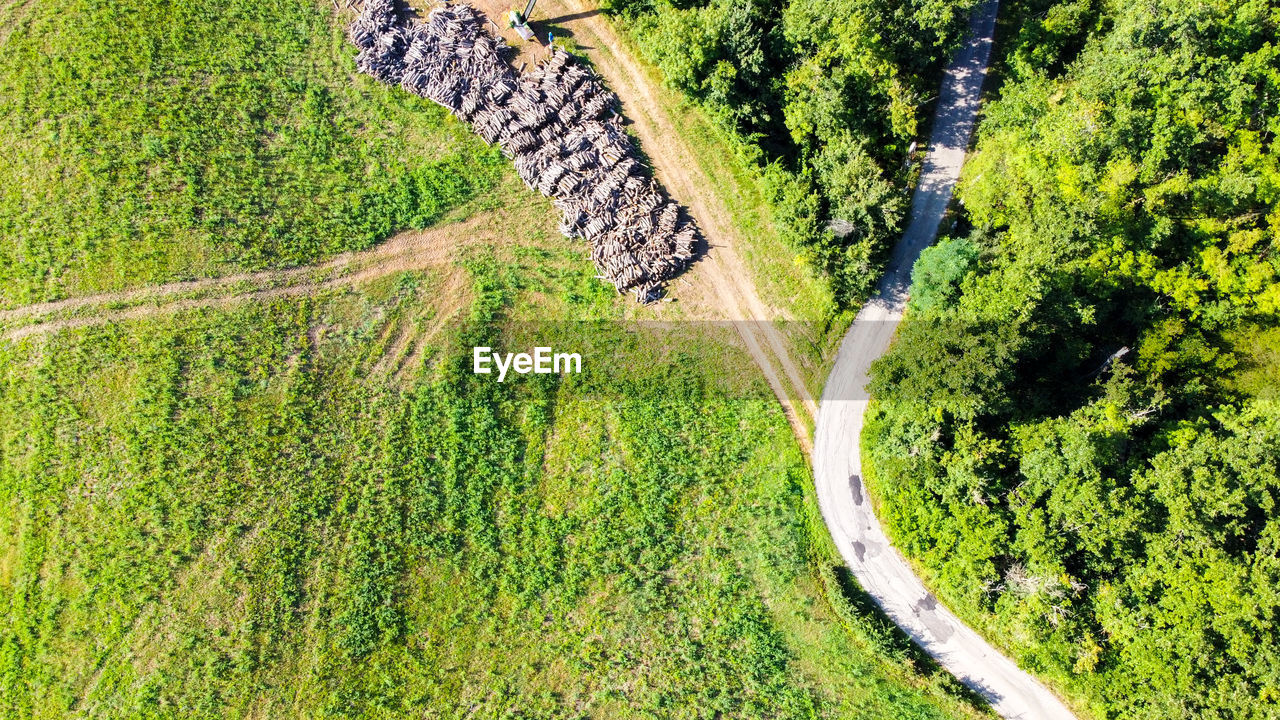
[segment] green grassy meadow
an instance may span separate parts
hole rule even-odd
[[[489,186],[503,161],[436,105],[356,75],[341,27],[315,4],[290,0],[260,2],[41,0],[7,4],[0,11],[0,133],[6,147],[0,173],[0,307],[154,283],[311,262],[337,252],[367,248],[401,227],[422,227]]]
[[[400,717],[891,717],[946,718],[970,714],[944,676],[917,677],[911,659],[824,585],[818,563],[831,562],[806,504],[809,472],[767,387],[751,373],[746,353],[712,332],[663,345],[635,341],[625,326],[589,321],[593,339],[623,370],[592,365],[579,377],[532,376],[501,384],[470,374],[470,345],[494,345],[538,327],[518,319],[520,258],[499,264],[483,250],[464,263],[473,280],[468,315],[426,348],[421,368],[404,381],[376,372],[387,324],[428,314],[440,273],[393,275],[359,290],[90,328],[3,346],[0,524],[6,541],[0,573],[6,621],[0,645],[4,717]],[[538,264],[586,266],[580,253],[552,253]]]

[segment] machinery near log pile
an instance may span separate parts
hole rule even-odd
[[[528,23],[537,0],[529,0],[523,13],[512,10],[509,17],[511,26],[524,41],[531,41],[535,39],[535,35]]]
[[[406,7],[393,0],[367,0],[349,29],[350,40],[361,49],[356,61],[361,72],[437,102],[465,121],[489,144],[497,143],[529,187],[549,197],[562,214],[561,233],[589,242],[593,259],[605,279],[619,291],[633,290],[638,301],[651,302],[660,296],[662,283],[678,274],[693,257],[698,229],[673,201],[666,197],[636,158],[635,148],[621,126],[617,98],[587,69],[557,47],[525,77],[518,74],[504,58],[505,43],[485,30],[482,16],[465,4],[446,5],[432,10],[424,21],[411,21]]]

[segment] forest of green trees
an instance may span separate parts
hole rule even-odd
[[[1280,701],[1280,251],[1280,170],[1273,143],[1280,126],[1280,4],[1255,0],[1080,2],[1008,6],[998,78],[960,187],[957,225],[917,263],[910,313],[893,350],[872,371],[875,406],[863,442],[871,457],[870,481],[891,535],[949,604],[1099,718],[1272,718]]]
[[[907,209],[905,158],[920,130],[921,110],[935,96],[938,70],[963,31],[972,0],[906,0],[771,0],[676,2],[669,0],[606,0],[668,82],[705,107],[740,143],[740,149],[759,166],[782,235],[813,270],[829,279],[837,303],[847,306],[863,298],[874,284],[880,257],[896,238]]]

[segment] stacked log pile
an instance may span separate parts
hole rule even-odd
[[[366,0],[349,29],[350,40],[360,49],[356,64],[362,72],[437,102],[465,121],[489,144],[497,143],[529,187],[549,197],[564,216],[559,228],[567,236],[586,240],[603,277],[620,292],[630,288],[643,303],[657,298],[663,282],[677,275],[693,257],[698,229],[659,188],[637,159],[634,146],[621,127],[617,98],[587,69],[558,47],[528,75],[520,76],[503,57],[505,44],[485,29],[482,16],[464,3],[434,8],[425,21],[411,20],[407,8],[394,0]]]

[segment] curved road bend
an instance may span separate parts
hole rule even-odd
[[[835,544],[862,587],[900,628],[956,677],[985,697],[1000,716],[1025,720],[1075,720],[1073,716],[1053,694],[971,630],[935,599],[884,535],[862,485],[859,441],[867,398],[868,365],[886,351],[905,308],[911,269],[921,250],[933,242],[958,177],[975,120],[992,43],[998,0],[985,0],[973,11],[968,39],[946,70],[923,172],[913,199],[910,225],[895,249],[875,297],[863,307],[844,339],[823,392],[815,434],[814,471],[820,508]]]

